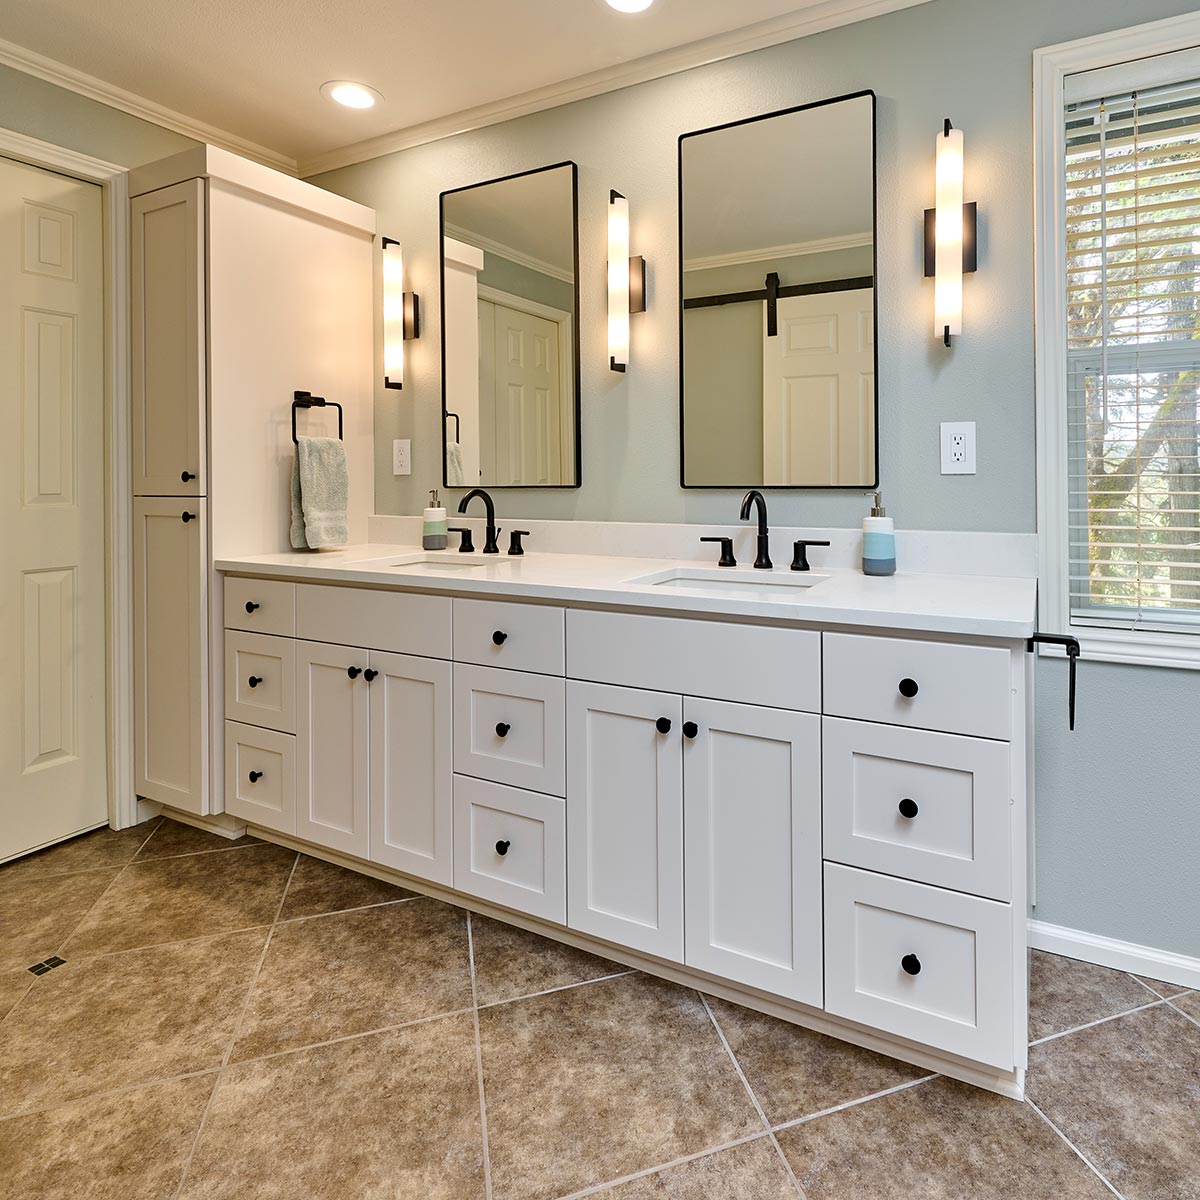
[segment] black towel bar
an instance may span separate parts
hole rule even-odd
[[[456,431],[454,440],[457,443],[461,441],[460,432],[460,419],[458,414],[447,410],[444,413],[444,419],[453,419]]]
[[[293,443],[298,444],[296,417],[298,409],[309,409],[315,407],[333,407],[337,409],[338,417],[338,439],[343,441],[343,409],[341,404],[335,401],[329,401],[323,397],[313,395],[309,392],[296,390],[294,394],[291,410],[291,431]]]

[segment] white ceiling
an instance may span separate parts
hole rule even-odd
[[[926,0],[657,0],[645,14],[619,14],[599,0],[105,0],[3,0],[5,49],[22,48],[151,103],[312,168],[333,165],[329,152],[400,130],[427,129],[431,137],[700,63]],[[382,92],[386,101],[372,110],[357,112],[338,108],[318,94],[321,83],[339,77],[365,82]]]

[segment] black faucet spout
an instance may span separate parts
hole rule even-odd
[[[476,498],[482,499],[485,506],[486,521],[484,554],[498,554],[499,550],[497,538],[500,531],[495,525],[495,510],[494,503],[488,492],[481,488],[475,488],[466,494],[458,504],[458,513],[465,514],[471,501]]]
[[[769,555],[769,532],[765,497],[755,488],[746,493],[741,505],[740,520],[749,521],[752,505],[757,507],[758,530],[757,537],[757,552],[754,567],[760,569],[771,569],[773,565]]]

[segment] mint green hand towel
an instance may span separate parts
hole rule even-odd
[[[300,437],[298,441],[291,482],[291,515],[290,544],[297,549],[347,545],[348,471],[343,441],[333,438]]]

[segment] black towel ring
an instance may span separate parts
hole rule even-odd
[[[340,403],[318,396],[314,396],[310,392],[296,390],[294,394],[291,410],[291,430],[293,443],[298,444],[296,417],[298,409],[309,409],[313,407],[333,407],[337,409],[338,417],[338,439],[343,441],[343,409]]]

